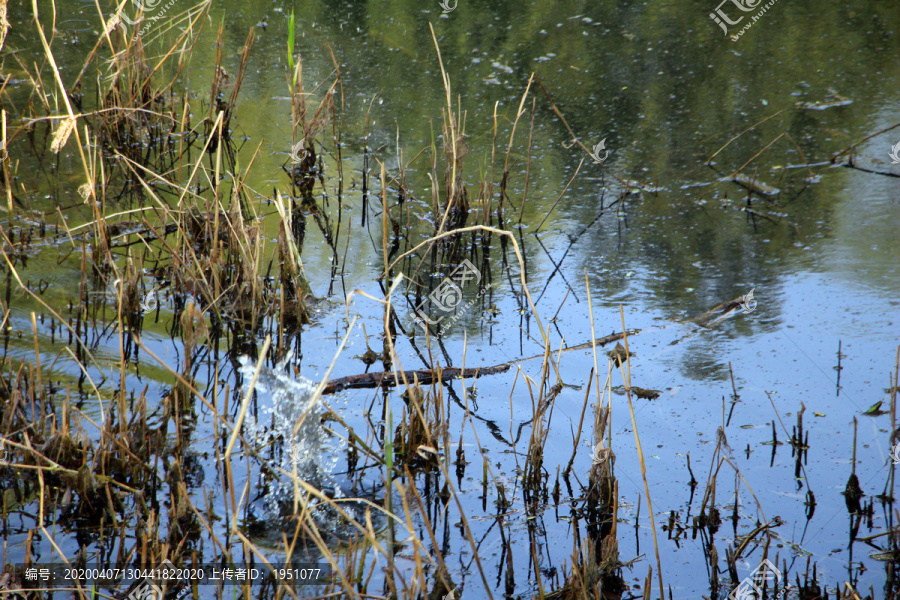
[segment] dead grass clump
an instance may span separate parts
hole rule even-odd
[[[305,91],[302,58],[298,57],[295,64],[292,43],[294,38],[290,36],[288,49],[292,68],[288,83],[291,97],[293,143],[292,143],[289,173],[304,208],[316,210],[315,202],[312,198],[312,191],[317,179],[321,180],[324,188],[324,163],[316,152],[315,141],[327,128],[329,121],[334,123],[336,114],[335,95],[341,84],[339,66],[335,61],[335,79],[327,88],[317,106],[312,111],[310,99],[320,86],[309,92]],[[293,14],[290,25],[293,27]]]
[[[549,409],[551,416],[554,401],[562,390],[562,386],[558,383],[549,388],[545,396],[541,397],[533,407],[532,422],[532,428],[528,446],[524,480],[524,486],[527,496],[536,502],[542,497],[541,490],[546,491],[546,482],[549,476],[543,466],[544,456],[544,448],[549,431],[549,418],[545,421],[545,416]]]
[[[408,391],[404,392],[402,397],[405,402],[401,421],[396,429],[394,447],[396,452],[395,457],[399,464],[414,473],[423,469],[430,470],[437,466],[438,455],[434,444],[433,435],[440,433],[441,422],[435,419],[434,413],[428,410],[428,406],[440,405],[434,399],[434,395],[430,390],[427,394],[416,380]]]
[[[107,79],[109,87],[102,96],[95,126],[97,138],[103,149],[105,157],[113,158],[117,155],[125,157],[136,164],[164,172],[171,166],[175,140],[169,137],[177,133],[178,121],[173,103],[177,99],[166,93],[163,88],[154,87],[151,77],[153,70],[145,55],[145,49],[142,43],[132,43],[112,58]],[[128,191],[142,197],[143,191],[139,181],[131,179]]]

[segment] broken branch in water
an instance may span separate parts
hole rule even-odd
[[[721,303],[702,314],[687,320],[684,322],[697,324],[704,327],[708,327],[710,321],[744,305],[745,298],[742,296],[732,300]]]
[[[900,175],[895,173],[864,168],[857,165],[853,163],[851,158],[851,161],[849,162],[838,164],[840,166],[857,170],[863,172],[881,175],[884,176],[896,178],[900,177]]]
[[[416,377],[419,384],[429,384],[439,381],[444,382],[458,377],[473,378],[505,372],[515,363],[543,357],[541,354],[508,362],[494,366],[462,369],[451,367],[435,369],[426,369],[403,371],[399,380],[411,381]],[[385,386],[392,386],[397,384],[397,378],[394,372],[374,372],[348,376],[329,381],[322,391],[323,394],[332,394],[345,389],[370,388]],[[616,333],[593,340],[598,347],[624,338],[624,333]],[[591,341],[586,343],[562,349],[562,352],[591,347]],[[635,335],[640,330],[629,330],[628,335]]]
[[[507,371],[512,363],[505,363],[498,366],[462,369],[450,367],[444,368],[403,371],[400,380],[412,381],[416,377],[419,384],[429,384],[438,381],[446,381],[459,377],[475,378],[485,375],[494,374]],[[358,388],[371,388],[390,385],[396,385],[397,379],[394,372],[373,372],[353,375],[329,381],[323,390],[322,394],[331,394],[345,389]]]

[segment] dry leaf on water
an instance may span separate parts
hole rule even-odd
[[[66,117],[60,124],[54,135],[51,145],[51,152],[58,153],[65,145],[76,125],[76,120],[71,117]]]
[[[0,50],[2,50],[7,33],[10,27],[7,17],[7,6],[8,0],[0,0]]]

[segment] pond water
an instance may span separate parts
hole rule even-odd
[[[618,550],[626,586],[639,598],[652,565],[654,597],[659,594],[653,528],[666,592],[676,599],[710,596],[711,571],[719,571],[721,598],[730,590],[725,554],[761,524],[771,523],[769,557],[793,579],[814,562],[821,586],[851,585],[863,597],[894,597],[899,586],[885,534],[897,526],[893,505],[876,497],[892,487],[890,388],[900,342],[900,158],[892,162],[892,147],[900,141],[900,63],[900,5],[866,0],[853,3],[775,2],[754,23],[730,2],[720,10],[753,26],[733,41],[710,17],[716,2],[459,2],[449,13],[436,2],[212,2],[176,82],[190,94],[196,122],[205,117],[222,23],[222,67],[234,76],[249,28],[258,25],[232,123],[240,168],[252,163],[245,182],[270,239],[277,235],[273,189],[288,197],[291,183],[283,169],[292,148],[287,31],[292,10],[304,84],[317,104],[340,68],[338,155],[330,124],[319,137],[325,170],[312,191],[336,234],[334,247],[310,219],[300,256],[316,304],[309,321],[278,348],[295,350],[294,366],[313,381],[342,377],[367,370],[358,356],[383,349],[384,306],[354,291],[384,299],[380,164],[388,170],[388,197],[395,201],[401,164],[406,198],[395,214],[424,236],[437,225],[431,195],[446,196],[427,155],[445,142],[442,116],[448,104],[430,23],[450,85],[450,101],[467,138],[459,176],[478,224],[483,181],[493,181],[491,201],[496,204],[516,112],[522,106],[510,152],[503,222],[523,253],[527,283],[541,324],[525,300],[511,243],[468,252],[480,281],[460,288],[471,308],[427,343],[415,321],[417,297],[396,292],[396,354],[403,369],[492,366],[538,355],[498,374],[443,383],[451,444],[440,450],[454,461],[461,446],[470,465],[454,484],[460,504],[440,502],[440,474],[419,475],[413,482],[433,512],[436,542],[463,598],[534,596],[561,585],[572,565],[572,551],[590,529],[580,508],[592,460],[592,428],[578,426],[595,362],[590,346],[559,354],[559,391],[543,447],[547,489],[559,481],[562,495],[527,509],[522,487],[532,423],[533,398],[524,377],[540,382],[546,329],[553,352],[628,328],[641,331],[629,337],[631,385],[661,392],[655,400],[633,397],[633,420],[619,368],[612,369],[610,437],[618,483]],[[103,409],[59,331],[44,321],[33,332],[31,312],[47,312],[15,284],[4,264],[4,307],[10,307],[3,371],[34,363],[36,343],[43,365],[91,418],[102,419]],[[50,220],[59,207],[71,229],[93,218],[77,192],[85,176],[73,141],[58,155],[37,151],[50,141],[22,137],[8,148],[19,164],[14,189],[23,207],[7,230],[37,211]],[[115,289],[97,284],[90,378],[107,399],[121,386],[158,404],[177,382],[169,369],[136,348],[121,382],[119,335],[102,324],[116,322]],[[20,127],[29,104],[65,114],[60,97],[36,99],[27,76],[45,57],[28,6],[12,6],[3,66],[16,83],[4,90],[9,128]],[[61,313],[80,297],[81,253],[63,242],[36,247],[18,271],[24,281],[45,283],[42,298]],[[98,38],[101,23],[93,2],[62,0],[58,2],[54,51],[64,84],[73,82]],[[241,399],[237,355],[222,341],[195,355],[193,377],[207,397],[217,387],[236,416]],[[177,319],[170,289],[143,319],[144,346],[175,372],[196,348],[169,334]],[[382,393],[358,388],[334,398],[335,409],[369,444],[383,445]],[[206,409],[200,409],[194,443],[211,485],[216,485],[215,431]],[[712,471],[718,473],[715,500],[724,522],[717,531],[691,529]],[[702,326],[691,319],[752,291],[756,305]],[[6,536],[8,562],[21,562],[32,523],[24,515]],[[854,468],[872,515],[850,514],[843,491]],[[750,574],[764,557],[755,540],[737,562],[739,580]],[[60,531],[54,540],[69,553],[83,545],[77,530]],[[802,411],[803,460],[788,441]],[[640,438],[654,520],[650,520],[634,425]],[[84,111],[96,106],[97,81],[84,81]],[[405,406],[398,392],[386,395],[396,425]],[[231,346],[254,355],[264,331]],[[598,350],[600,385],[606,379],[609,346]],[[378,468],[360,479],[384,496]],[[200,497],[216,506],[227,501],[220,488]],[[409,533],[431,548],[427,530],[415,523]],[[779,191],[732,181],[735,172]],[[570,486],[560,477],[576,447]],[[509,504],[495,505],[497,481],[505,488]],[[483,461],[494,483],[483,498]],[[336,359],[351,318],[360,317]],[[477,544],[480,567],[476,566],[467,528]],[[171,12],[187,10],[188,0],[176,0]],[[597,162],[586,151],[603,142]],[[137,208],[125,202],[108,213]]]

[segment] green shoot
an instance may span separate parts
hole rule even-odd
[[[293,10],[292,10],[289,23],[289,27],[287,43],[288,53],[288,63],[292,72],[293,72],[295,67],[294,60],[295,34],[295,18]]]

